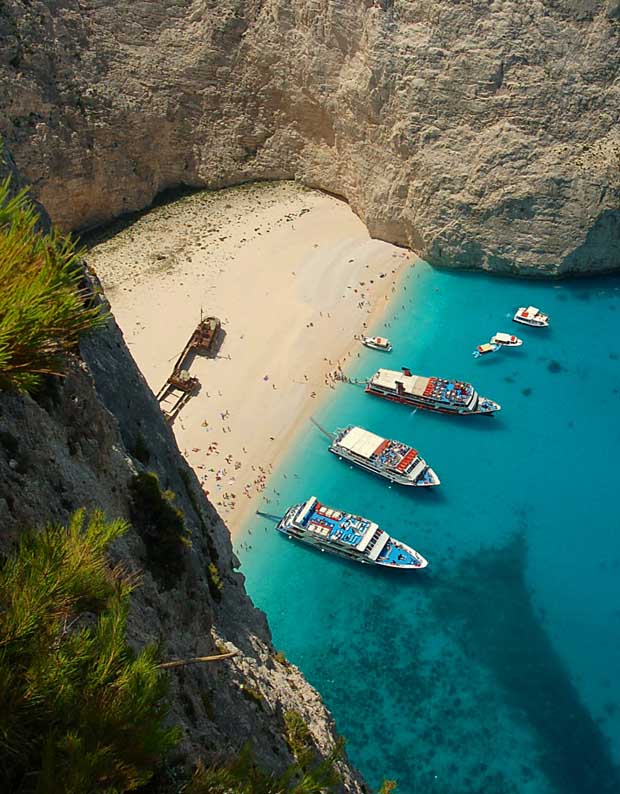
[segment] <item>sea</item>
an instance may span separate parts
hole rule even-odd
[[[410,367],[414,373],[468,381],[503,407],[496,416],[449,416],[408,408],[367,395],[360,385],[340,384],[320,405],[314,418],[329,431],[352,424],[413,445],[442,478],[439,488],[404,488],[352,467],[328,452],[328,439],[309,422],[270,481],[259,510],[276,515],[313,494],[326,504],[370,518],[430,560],[426,570],[401,571],[370,568],[320,552],[279,535],[272,520],[255,514],[235,540],[251,599],[268,615],[275,644],[320,692],[346,742],[347,754],[375,791],[384,779],[397,780],[399,794],[614,794],[620,793],[620,278],[616,276],[548,282],[439,270],[418,262],[407,273],[385,316],[372,331],[390,337],[392,354],[362,349],[345,374],[354,379],[368,378],[378,367]],[[524,345],[474,359],[471,351],[498,331],[518,334]],[[548,329],[527,328],[511,321],[517,306],[537,305],[552,318]]]

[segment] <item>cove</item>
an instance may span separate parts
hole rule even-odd
[[[390,355],[361,348],[347,374],[355,379],[368,377],[380,366],[471,381],[478,391],[503,405],[496,417],[452,417],[409,409],[367,396],[362,388],[342,383],[314,416],[328,430],[352,423],[416,446],[443,481],[435,489],[402,489],[338,460],[327,452],[327,440],[311,425],[298,437],[283,464],[270,480],[260,509],[276,514],[313,493],[329,505],[368,516],[428,558],[429,569],[411,573],[371,570],[285,540],[265,518],[251,517],[236,545],[251,598],[268,615],[275,643],[321,692],[347,742],[348,755],[374,787],[385,777],[398,779],[400,794],[491,792],[499,794],[606,794],[620,790],[620,677],[620,543],[614,462],[620,442],[620,278],[613,276],[554,284],[434,270],[422,263],[411,268],[376,332],[389,336],[395,349]],[[473,360],[472,349],[498,331],[514,332],[524,340],[524,347]],[[551,315],[550,329],[530,329],[511,322],[516,307],[532,303]]]

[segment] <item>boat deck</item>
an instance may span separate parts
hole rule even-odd
[[[419,565],[420,562],[418,557],[414,556],[410,551],[390,540],[386,545],[384,549],[378,557],[376,561],[380,564],[393,566],[414,565]]]
[[[373,453],[370,457],[370,460],[381,469],[388,469],[404,474],[418,458],[418,451],[403,443],[396,441],[385,440]]]
[[[421,568],[428,564],[424,558],[405,544],[392,538],[375,523],[368,519],[328,507],[312,496],[304,503],[292,506],[278,525],[278,529],[286,534],[327,550],[364,562],[369,562],[390,567]]]
[[[328,507],[317,502],[301,523],[308,529],[332,541],[336,540],[354,547],[358,545],[371,527],[378,527],[369,520],[348,514]]]
[[[379,469],[390,469],[401,474],[405,473],[418,458],[418,451],[403,442],[385,439],[360,427],[351,426],[339,432],[335,443],[359,457],[368,460]]]
[[[405,367],[402,372],[391,370],[379,369],[371,379],[369,384],[395,392],[399,392],[397,384],[401,384],[405,394],[439,403],[453,403],[458,402],[466,404],[474,392],[472,384],[436,377],[427,377],[411,374]]]
[[[434,377],[428,379],[428,383],[422,395],[437,402],[450,403],[458,402],[467,403],[473,392],[473,388],[471,384]]]

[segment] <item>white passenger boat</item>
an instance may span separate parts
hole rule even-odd
[[[321,550],[365,564],[412,570],[426,567],[429,563],[418,552],[404,543],[393,538],[373,521],[359,516],[331,508],[319,502],[313,495],[305,502],[291,506],[277,525],[276,529],[289,537],[311,545]]]
[[[432,486],[441,484],[439,478],[415,449],[400,441],[389,440],[357,426],[349,426],[334,435],[329,450],[337,456],[359,467],[376,474],[394,483],[409,486]]]
[[[361,342],[367,347],[374,349],[379,350],[386,352],[391,352],[392,346],[390,342],[387,338],[376,336],[372,337],[362,336]]]
[[[490,343],[500,345],[504,347],[517,347],[522,345],[523,341],[519,338],[514,335],[509,334],[501,332],[498,332],[491,338]]]
[[[545,327],[549,325],[549,316],[540,311],[537,307],[531,306],[527,307],[519,307],[513,318],[513,321],[533,327]]]
[[[413,375],[409,368],[403,367],[402,372],[380,369],[367,381],[365,389],[366,393],[417,408],[451,414],[468,415],[491,415],[502,408],[499,404],[485,397],[480,396],[471,384],[451,379]]]

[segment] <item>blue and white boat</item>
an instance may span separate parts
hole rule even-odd
[[[311,545],[321,550],[365,564],[377,565],[390,568],[416,569],[425,568],[429,564],[419,553],[402,542],[391,537],[374,522],[366,518],[331,508],[319,502],[313,495],[307,501],[290,507],[277,525],[276,529],[289,537]]]
[[[479,358],[490,353],[496,352],[500,349],[500,345],[496,343],[484,343],[477,346],[473,353],[473,358]]]

